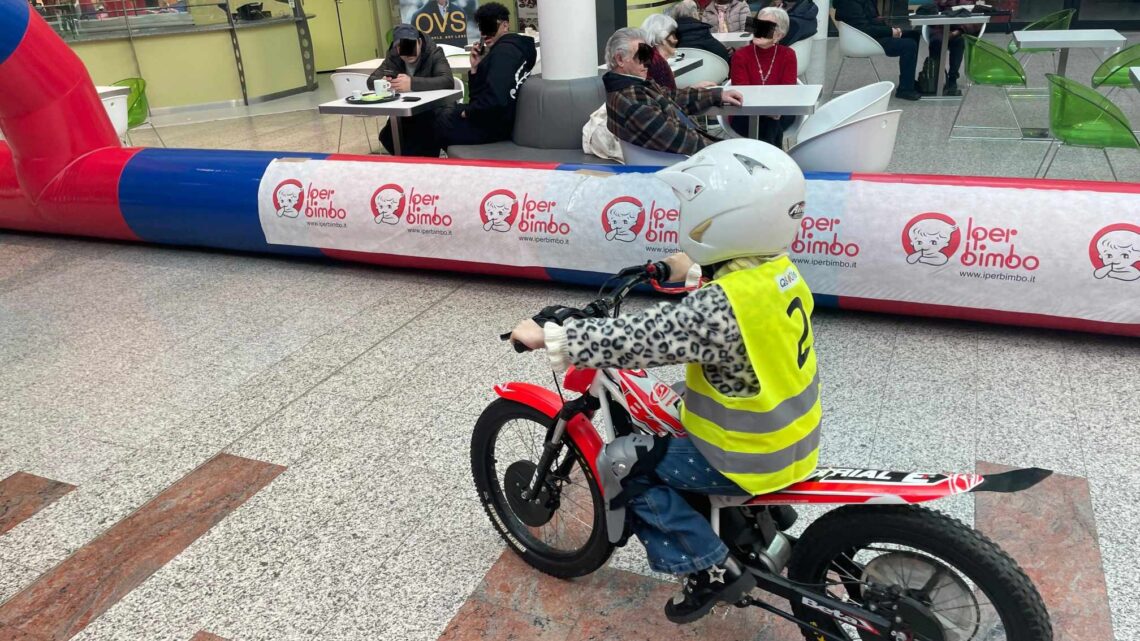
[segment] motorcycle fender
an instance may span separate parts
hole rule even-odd
[[[558,394],[544,387],[528,383],[512,382],[495,386],[495,392],[499,397],[529,406],[551,418],[556,417],[564,404]],[[600,491],[604,492],[596,465],[598,456],[603,446],[601,438],[589,420],[581,414],[567,423],[567,435],[571,438],[582,453],[590,467]]]

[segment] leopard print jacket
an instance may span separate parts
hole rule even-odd
[[[678,303],[662,303],[641,313],[612,319],[574,319],[566,321],[563,327],[550,324],[545,327],[548,351],[556,364],[593,368],[613,367],[626,369],[645,368],[696,362],[702,364],[706,379],[717,390],[729,397],[753,396],[759,393],[759,380],[750,364],[740,329],[724,290],[714,284],[694,292]]]

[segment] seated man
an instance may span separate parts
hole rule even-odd
[[[424,91],[449,89],[454,86],[451,69],[444,53],[427,35],[406,24],[400,24],[393,29],[393,43],[384,62],[370,76],[366,84],[372,89],[377,79],[388,79],[394,92]],[[433,131],[434,111],[402,119],[400,132],[405,155],[438,157],[440,149],[435,143]],[[379,134],[380,142],[389,153],[393,153],[391,119]]]
[[[694,48],[710,52],[724,59],[726,63],[730,62],[730,51],[712,35],[712,27],[700,20],[700,9],[695,0],[684,0],[670,8],[669,14],[677,23],[676,33],[678,40],[677,48]]]
[[[887,56],[899,58],[900,77],[895,96],[907,100],[918,100],[920,95],[915,88],[918,43],[921,33],[917,30],[887,26],[879,15],[874,0],[835,0],[836,19],[873,37],[883,46]]]
[[[470,104],[454,106],[439,113],[435,123],[436,140],[444,150],[451,145],[474,145],[510,140],[513,130],[518,92],[537,60],[535,42],[533,38],[509,32],[510,13],[505,6],[496,2],[490,2],[479,7],[474,16],[483,39],[471,51],[470,88]]]
[[[692,88],[673,90],[664,88],[646,77],[654,51],[646,42],[646,36],[640,29],[624,28],[615,32],[607,41],[605,53],[609,71],[602,77],[607,93],[607,125],[610,131],[620,139],[647,149],[671,153],[691,155],[717,140],[698,126],[689,117],[714,106],[722,104],[741,105],[742,96],[738,91],[718,88]]]

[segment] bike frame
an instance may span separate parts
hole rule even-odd
[[[1048,470],[1034,468],[1015,470],[986,477],[975,474],[937,474],[844,468],[819,468],[809,478],[773,493],[749,497],[710,496],[710,523],[716,534],[721,535],[720,518],[722,509],[785,504],[902,504],[926,502],[965,492],[985,491],[1014,492],[1033,486],[1051,474]],[[530,486],[523,494],[523,500],[531,500],[543,485],[566,437],[570,438],[584,457],[604,497],[597,461],[603,448],[617,438],[612,409],[614,402],[628,411],[619,382],[623,369],[571,369],[564,379],[564,388],[582,395],[568,401],[554,391],[531,383],[514,382],[497,385],[494,390],[499,397],[529,406],[555,421],[546,441]],[[849,625],[885,639],[907,641],[910,637],[896,628],[899,620],[881,615],[870,609],[837,600],[789,580],[779,574],[750,566],[760,589],[818,612],[839,623]],[[766,602],[749,597],[739,606],[756,606],[789,620],[823,638],[847,641]],[[619,309],[621,300],[635,283],[631,278],[621,285],[608,304],[608,308]],[[922,605],[905,595],[891,595],[900,603],[911,601],[915,607]],[[600,412],[602,435],[594,426],[592,419]],[[685,438],[684,433],[667,427],[674,437]]]

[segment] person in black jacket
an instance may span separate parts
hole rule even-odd
[[[512,137],[518,93],[536,63],[537,53],[534,40],[529,37],[509,32],[509,12],[505,6],[496,2],[483,4],[474,14],[483,39],[471,51],[470,90],[470,104],[456,106],[440,112],[435,122],[436,139],[444,149],[451,145],[474,145],[508,140]]]
[[[879,15],[874,0],[835,0],[836,19],[862,31],[874,38],[882,45],[887,56],[899,58],[900,77],[896,97],[908,100],[918,100],[921,96],[915,89],[915,75],[917,63],[918,42],[920,38],[920,31],[913,29],[903,29],[886,25]]]
[[[376,79],[385,79],[390,82],[392,91],[400,93],[449,89],[454,86],[451,69],[443,50],[433,43],[429,36],[406,24],[400,24],[393,29],[393,43],[384,61],[370,76],[367,81],[368,88],[373,90]],[[402,148],[405,155],[438,157],[440,150],[434,139],[433,125],[436,115],[434,111],[400,119]],[[394,153],[390,118],[379,135],[381,144],[390,153]]]
[[[671,8],[670,14],[677,23],[678,48],[692,48],[704,50],[719,56],[724,59],[726,63],[730,63],[731,57],[729,50],[712,35],[712,26],[700,20],[700,10],[695,0],[685,0]]]
[[[815,35],[818,29],[818,8],[813,0],[775,0],[770,6],[784,9],[788,14],[790,22],[788,31],[779,44],[787,46],[799,41],[805,40]]]

